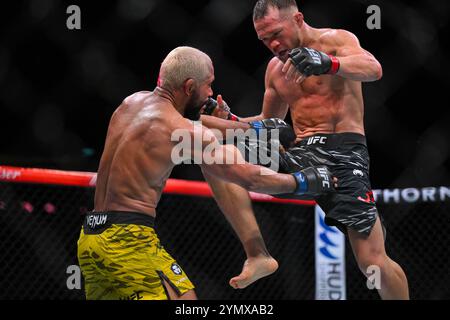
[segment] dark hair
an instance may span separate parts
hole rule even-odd
[[[255,5],[254,7],[253,14],[253,21],[255,21],[262,18],[267,15],[268,8],[271,7],[277,8],[279,10],[292,7],[298,8],[295,0],[258,0]]]

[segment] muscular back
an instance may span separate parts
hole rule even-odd
[[[136,211],[155,215],[155,209],[166,181],[173,167],[173,163],[170,158],[172,145],[170,140],[172,129],[171,124],[183,119],[171,104],[151,92],[139,92],[126,98],[114,113],[110,122],[106,139],[105,146],[98,170],[95,197],[95,211]]]
[[[308,77],[301,84],[297,84],[292,80],[286,80],[285,75],[282,71],[283,64],[278,58],[274,58],[270,61],[267,72],[266,85],[279,99],[281,103],[289,106],[291,116],[298,139],[316,133],[328,133],[353,132],[364,134],[363,117],[363,101],[361,83],[338,76],[325,75]],[[312,48],[329,54],[336,55],[336,50],[326,34],[332,32],[327,29],[323,29],[324,36],[318,38],[316,42],[308,46]]]

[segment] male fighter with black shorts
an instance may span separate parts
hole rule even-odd
[[[203,124],[209,128],[226,129],[264,128],[268,118],[283,118],[290,112],[297,139],[295,145],[282,154],[280,168],[287,173],[310,166],[326,165],[339,182],[339,188],[334,192],[316,197],[317,202],[326,214],[326,223],[336,226],[347,234],[360,269],[364,275],[369,276],[368,268],[373,265],[379,266],[381,273],[381,287],[378,291],[382,299],[409,299],[407,280],[402,268],[386,254],[384,242],[384,228],[375,204],[369,180],[369,158],[365,136],[363,120],[364,109],[361,82],[375,81],[382,77],[382,67],[370,52],[362,49],[356,36],[346,30],[313,28],[306,23],[294,0],[258,0],[254,8],[253,21],[257,36],[274,54],[266,69],[264,98],[261,115],[243,119],[227,113],[227,121],[214,117],[202,116]],[[233,286],[240,288],[239,284],[231,282]]]

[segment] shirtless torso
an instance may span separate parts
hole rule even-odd
[[[266,88],[264,109],[269,112],[273,109],[279,109],[274,113],[290,111],[294,129],[299,139],[318,133],[333,133],[352,132],[364,135],[363,114],[363,102],[361,82],[337,76],[326,75],[320,76],[311,76],[303,80],[300,84],[286,78],[286,74],[282,70],[284,63],[277,57],[273,57],[268,66],[266,76]],[[308,46],[312,48],[329,54],[337,55],[340,48],[335,46],[340,42],[334,38],[345,32],[327,29],[317,29],[317,40]]]
[[[108,131],[104,150],[98,170],[95,198],[95,211],[129,211],[140,212],[155,216],[155,209],[160,198],[162,190],[174,166],[171,160],[171,150],[174,144],[171,140],[171,132],[176,129],[175,124],[179,127],[181,123],[187,122],[167,100],[151,92],[141,91],[126,98],[115,112],[111,119]]]

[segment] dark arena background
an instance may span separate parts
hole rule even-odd
[[[215,67],[214,95],[222,94],[233,112],[241,117],[259,114],[264,91],[264,72],[272,53],[257,39],[252,22],[252,11],[255,1],[235,0],[174,1],[170,0],[72,1],[45,0],[41,1],[6,1],[0,12],[0,248],[0,300],[84,300],[83,279],[74,279],[77,273],[76,245],[84,213],[92,208],[94,189],[92,183],[102,151],[109,119],[116,108],[126,96],[141,90],[151,90],[155,87],[161,61],[175,46],[186,45],[197,47],[210,55]],[[365,104],[365,127],[370,155],[371,180],[378,206],[387,226],[386,246],[389,255],[403,267],[408,278],[411,298],[417,300],[450,300],[450,176],[449,33],[450,2],[444,1],[424,1],[306,0],[297,2],[309,25],[319,28],[331,27],[349,30],[359,38],[362,47],[374,54],[383,66],[383,79],[363,84]],[[254,210],[269,251],[280,263],[279,271],[243,290],[234,290],[228,284],[229,279],[240,272],[245,255],[241,245],[204,184],[193,182],[205,180],[196,165],[182,165],[175,168],[171,176],[173,188],[165,192],[159,205],[156,229],[164,246],[181,265],[195,285],[198,298],[208,300],[318,300],[320,276],[335,286],[337,295],[327,297],[351,300],[379,299],[376,290],[370,290],[356,263],[348,243],[344,244],[342,262],[345,266],[344,274],[318,273],[317,255],[322,247],[318,240],[315,206],[311,202],[280,201],[255,195]],[[73,12],[67,10],[73,4],[80,9],[80,28],[68,29],[68,23]],[[380,28],[372,28],[370,5],[380,8]],[[20,168],[44,168],[56,171],[29,170]]]

